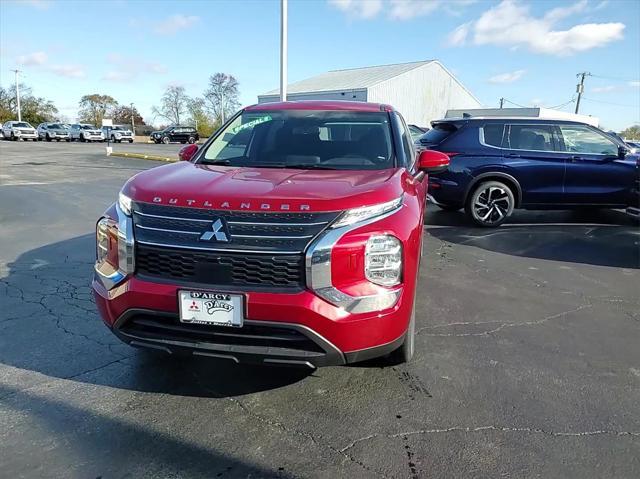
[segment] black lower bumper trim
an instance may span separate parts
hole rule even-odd
[[[142,309],[133,309],[125,312],[115,323],[112,330],[119,339],[132,346],[160,350],[170,353],[205,356],[231,360],[236,363],[278,364],[313,368],[334,365],[342,365],[346,363],[345,357],[341,351],[324,338],[305,326],[288,323],[247,320],[242,328],[233,328],[190,325],[180,323],[176,314]]]

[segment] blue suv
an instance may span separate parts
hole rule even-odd
[[[456,210],[464,208],[469,218],[479,226],[494,227],[503,223],[515,208],[534,209],[569,209],[583,207],[612,208],[626,208],[637,212],[640,199],[638,188],[639,154],[617,139],[590,125],[572,121],[520,118],[489,118],[468,117],[434,121],[430,130],[416,141],[417,148],[438,150],[447,154],[451,159],[449,170],[429,177],[429,192],[432,201],[444,210]]]

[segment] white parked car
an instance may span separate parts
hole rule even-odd
[[[105,136],[105,139],[109,140],[113,142],[121,143],[123,141],[127,141],[132,144],[134,140],[134,135],[128,127],[119,125],[115,125],[112,127],[102,127],[102,130]]]
[[[69,129],[66,125],[59,123],[42,123],[37,127],[38,135],[41,140],[52,141],[52,140],[59,141],[63,140],[70,141]]]
[[[30,139],[34,141],[38,141],[38,135],[35,128],[27,122],[19,121],[7,121],[2,127],[2,134],[5,139],[15,140],[22,139],[26,141]]]
[[[100,141],[104,141],[105,137],[101,129],[89,124],[70,124],[70,137],[71,141],[78,140],[82,142]]]

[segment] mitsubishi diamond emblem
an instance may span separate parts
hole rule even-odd
[[[201,235],[200,240],[203,241],[211,241],[215,239],[215,241],[224,242],[229,242],[229,238],[224,224],[221,219],[216,219],[211,225],[211,230],[206,231]]]

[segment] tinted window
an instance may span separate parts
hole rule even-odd
[[[409,167],[413,164],[415,155],[412,148],[412,140],[409,132],[403,120],[398,116],[398,125],[400,132],[401,140],[405,158],[407,166]]]
[[[514,149],[537,151],[555,151],[553,136],[553,127],[550,125],[510,125],[509,142],[509,148]]]
[[[389,115],[383,112],[370,112],[303,110],[282,110],[278,111],[245,111],[228,124],[210,145],[204,155],[205,161],[213,162],[222,160],[233,166],[267,167],[278,168],[368,169],[374,170],[393,167],[393,161]]]
[[[601,134],[585,126],[577,125],[560,125],[560,128],[564,142],[565,151],[575,152],[589,154],[618,155],[618,146],[612,140]]]
[[[457,130],[456,125],[445,123],[434,125],[432,129],[420,137],[419,141],[424,144],[431,144],[435,145],[440,143],[450,136],[453,133]]]
[[[504,129],[504,124],[488,124],[483,126],[484,143],[491,146],[500,147],[502,146],[503,133]]]

